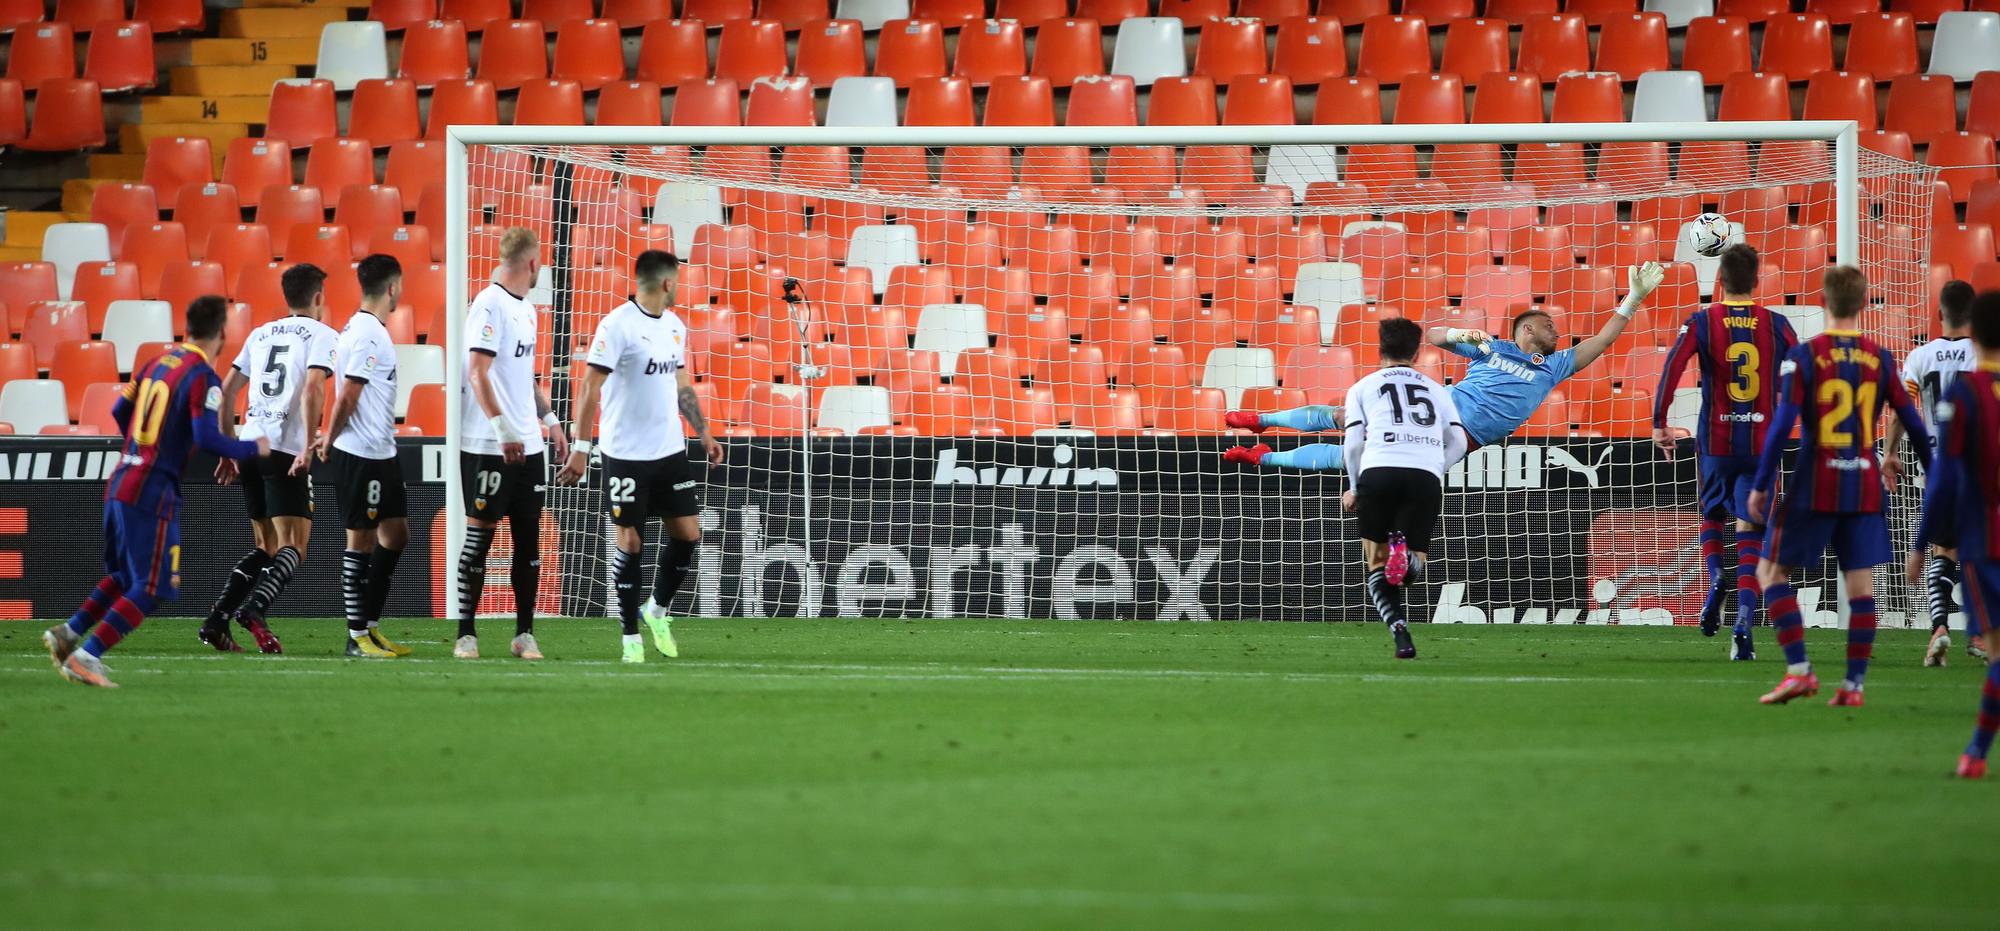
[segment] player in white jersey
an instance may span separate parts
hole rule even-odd
[[[547,479],[542,433],[546,428],[558,459],[567,458],[567,439],[544,388],[536,380],[538,311],[526,297],[539,269],[539,245],[532,230],[513,226],[500,236],[500,260],[489,285],[472,300],[464,324],[466,352],[462,403],[460,469],[467,528],[457,567],[458,632],[453,656],[464,659],[478,658],[475,618],[484,587],[488,553],[501,518],[508,520],[513,546],[510,580],[516,608],[516,633],[510,645],[513,656],[534,661],[543,658],[532,631],[541,565],[539,536]]]
[[[1945,284],[1939,294],[1940,337],[1912,351],[1903,368],[1906,389],[1918,402],[1917,406],[1931,432],[1932,448],[1928,453],[1935,453],[1938,434],[1937,406],[1959,373],[1970,371],[1978,365],[1977,352],[1969,336],[1975,291],[1968,282],[1953,279]],[[1923,665],[1943,667],[1950,648],[1949,619],[1958,609],[1952,595],[1960,574],[1954,529],[1947,519],[1937,528],[1925,567],[1928,608],[1933,627]],[[1893,418],[1885,432],[1885,472],[1901,463],[1900,448],[1905,434],[1899,419]],[[1967,651],[1981,661],[1986,658],[1976,638],[1968,638]]]
[[[218,424],[233,424],[232,404],[237,394],[249,387],[248,407],[239,436],[243,439],[267,438],[270,452],[260,459],[245,460],[239,470],[235,460],[222,459],[215,470],[218,483],[228,484],[240,478],[256,545],[234,568],[198,635],[202,641],[223,652],[239,652],[227,624],[232,617],[251,633],[262,653],[281,653],[283,647],[265,622],[270,606],[289,583],[308,550],[314,507],[308,452],[316,439],[323,412],[326,382],[333,369],[337,336],[323,321],[325,271],[304,262],[286,270],[280,281],[290,315],[254,328],[235,359],[224,382]]]
[[[1353,478],[1353,487],[1342,495],[1342,509],[1356,513],[1371,602],[1394,636],[1397,658],[1410,659],[1417,655],[1404,612],[1406,585],[1422,578],[1442,500],[1443,478],[1449,465],[1465,455],[1465,432],[1451,394],[1439,383],[1411,366],[1424,338],[1423,330],[1413,321],[1394,317],[1379,322],[1381,368],[1359,380],[1345,394],[1344,470]]]
[[[395,311],[402,292],[402,272],[396,258],[376,253],[363,259],[357,268],[363,303],[339,336],[335,357],[338,391],[331,423],[316,445],[317,457],[332,462],[337,475],[335,495],[347,529],[342,580],[349,632],[348,655],[372,658],[394,658],[412,651],[380,634],[379,622],[395,569],[408,538],[407,499],[395,436],[397,353],[385,321]]]
[[[679,655],[666,609],[690,572],[701,535],[695,473],[688,462],[686,437],[678,422],[682,418],[697,433],[709,465],[721,465],[726,454],[710,430],[687,368],[687,328],[671,308],[680,264],[672,253],[649,249],[636,259],[633,272],[635,295],[600,322],[589,349],[584,383],[576,399],[574,445],[557,482],[575,485],[586,474],[593,446],[602,452],[607,510],[617,529],[613,574],[623,634],[622,655],[624,662],[645,662],[645,649],[638,627],[641,618],[652,631],[656,648],[668,658]],[[664,521],[668,536],[656,567],[651,597],[640,605],[644,528],[654,517]],[[603,405],[601,441],[594,444],[600,399]]]

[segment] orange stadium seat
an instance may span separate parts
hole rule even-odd
[[[1770,72],[1738,72],[1727,77],[1722,87],[1716,119],[1722,121],[1745,121],[1788,120],[1792,118],[1790,88],[1785,74]]]
[[[1919,72],[1917,31],[1913,17],[1907,13],[1869,13],[1856,18],[1850,28],[1843,63],[1844,70],[1871,74],[1876,80],[1888,80]]]
[[[9,381],[39,378],[39,373],[34,348],[28,344],[16,342],[0,342],[0,386]]]
[[[1985,223],[1942,225],[1932,231],[1932,263],[1950,266],[1954,278],[1970,279],[1978,265],[1996,260],[1994,229]]]
[[[1218,19],[1202,24],[1192,72],[1225,82],[1237,75],[1266,73],[1268,57],[1265,50],[1265,30],[1262,21],[1247,19]]]
[[[439,143],[423,140],[412,140],[398,143],[390,148],[383,179],[383,183],[402,192],[407,206],[414,193],[420,192],[429,183],[443,180],[445,172],[445,160],[443,146]]]
[[[1040,75],[1022,75],[1018,76],[997,76],[992,79],[985,106],[984,126],[1041,126],[1054,124],[1053,88],[1048,78]]]
[[[148,24],[155,35],[165,35],[181,32],[199,32],[204,28],[206,9],[201,0],[135,0],[131,18]]]
[[[677,19],[648,22],[642,31],[636,76],[640,80],[655,82],[665,89],[705,80],[710,76],[709,55],[704,24],[700,20]]]
[[[1380,97],[1379,83],[1373,78],[1366,77],[1330,78],[1319,85],[1312,116],[1313,122],[1320,125],[1376,125],[1382,123],[1383,109]]]
[[[1949,76],[1910,74],[1891,80],[1884,115],[1883,128],[1908,134],[1914,144],[1927,144],[1936,136],[1957,131],[1957,97],[1953,81]]]
[[[1602,73],[1563,74],[1556,82],[1550,118],[1555,122],[1621,122],[1625,119],[1623,90],[1616,75]]]
[[[1717,14],[1727,16],[1740,16],[1753,23],[1762,23],[1774,17],[1789,13],[1791,8],[1791,0],[1717,0]]]
[[[1100,27],[1094,19],[1060,18],[1042,22],[1037,34],[1031,73],[1048,78],[1054,87],[1069,87],[1080,76],[1104,74],[1104,59]]]
[[[404,210],[400,193],[396,188],[380,185],[350,185],[345,190],[334,212],[333,224],[348,228],[353,248],[352,258],[357,261],[371,252],[380,251],[373,245],[379,234],[402,225]]]
[[[152,187],[160,201],[170,203],[175,201],[182,186],[186,184],[200,185],[212,181],[213,164],[210,143],[206,137],[161,136],[152,140],[147,146],[144,170],[144,183]]]
[[[318,226],[326,220],[325,208],[320,191],[313,187],[295,185],[282,188],[270,188],[256,212],[256,222],[266,227],[270,232],[273,243],[282,247],[290,242],[290,230],[296,225]]]
[[[234,223],[216,227],[210,234],[206,257],[223,268],[226,293],[233,297],[237,295],[238,284],[244,269],[270,263],[275,255],[269,229],[257,224]]]
[[[750,84],[744,125],[785,126],[811,126],[816,124],[811,82],[803,78],[758,78]]]
[[[985,14],[985,3],[981,0],[913,0],[910,14],[913,18],[937,22],[946,28],[955,28],[981,19]]]
[[[594,14],[594,3],[590,0],[523,0],[521,19],[540,21],[552,32],[572,21],[591,19]]]
[[[1617,73],[1624,81],[1637,81],[1640,74],[1650,71],[1670,69],[1667,22],[1664,14],[1654,12],[1617,14],[1603,20],[1596,56],[1597,70]]]
[[[609,19],[586,18],[567,21],[558,27],[552,66],[554,78],[576,81],[586,91],[595,91],[607,84],[624,79],[624,63],[619,22]],[[587,13],[590,3],[586,0],[583,5]]]
[[[138,265],[128,262],[94,262],[81,263],[77,268],[71,291],[71,300],[85,304],[90,333],[101,332],[109,304],[114,301],[143,299]]]
[[[1400,124],[1453,124],[1466,122],[1464,90],[1461,78],[1456,74],[1428,74],[1413,76],[1405,80],[1398,94],[1393,122]]]
[[[1064,124],[1075,126],[1128,126],[1137,124],[1136,88],[1130,75],[1091,75],[1078,79],[1069,94]]]
[[[346,228],[341,226],[300,224],[291,228],[283,255],[288,263],[310,263],[333,275],[333,269],[344,269],[353,261],[351,239]]]
[[[152,187],[142,183],[121,182],[100,185],[94,190],[91,205],[90,222],[103,224],[106,228],[112,252],[116,254],[120,247],[125,229],[134,224],[156,222],[160,219],[156,196]]]
[[[292,183],[290,146],[275,140],[244,138],[231,141],[224,157],[221,180],[235,187],[240,201],[244,207],[254,208],[260,204],[265,190],[270,186],[287,187]]]
[[[1990,136],[2000,136],[2000,70],[1979,72],[1974,78],[1970,86],[1968,110],[1964,127],[1965,131]]]
[[[9,50],[6,77],[19,81],[25,87],[34,88],[48,80],[75,78],[78,74],[72,26],[62,22],[47,22],[19,28],[14,31]]]
[[[330,80],[314,80],[295,84],[279,83],[272,87],[269,111],[264,137],[286,143],[292,150],[308,149],[321,139],[339,136],[334,87]]]
[[[1071,13],[1071,0],[997,0],[993,16],[999,19],[1007,19],[1030,24],[1038,24],[1050,19],[1067,16]]]
[[[185,230],[177,223],[168,222],[132,226],[128,231],[118,259],[136,264],[140,270],[142,293],[149,299],[157,297],[161,275],[168,263],[185,263],[189,260]]]
[[[1507,72],[1512,68],[1509,40],[1509,25],[1505,20],[1472,18],[1449,19],[1438,71],[1445,74],[1454,74],[1470,80],[1491,72]]]
[[[1497,123],[1542,122],[1546,119],[1543,108],[1543,96],[1540,77],[1527,73],[1490,72],[1479,76],[1474,89],[1470,120],[1475,123]]]
[[[370,0],[366,19],[383,23],[385,31],[400,31],[436,19],[438,11],[437,0]]]
[[[686,0],[682,14],[684,18],[695,19],[720,26],[732,21],[752,19],[754,15],[753,0]]]
[[[514,123],[518,125],[582,125],[584,121],[583,88],[574,80],[560,79],[529,80],[523,83],[517,96]]]
[[[1875,13],[1881,9],[1880,0],[1807,0],[1806,11],[1826,16],[1831,24],[1846,25],[1855,22],[1859,17]]]
[[[1484,15],[1517,23],[1523,22],[1534,16],[1555,14],[1561,11],[1558,0],[1487,0]]]
[[[1718,86],[1732,73],[1753,70],[1749,20],[1740,17],[1728,16],[1694,18],[1687,26],[1680,69],[1701,72],[1705,84]]]
[[[1396,84],[1411,76],[1430,73],[1432,69],[1427,25],[1422,18],[1394,15],[1371,16],[1364,22],[1356,65],[1356,76],[1375,78],[1381,84]]]
[[[346,138],[323,139],[308,155],[303,180],[304,185],[318,188],[329,207],[337,207],[342,193],[349,185],[369,185],[375,183],[372,148],[366,140]]]
[[[672,0],[604,0],[600,14],[603,18],[616,21],[627,28],[673,19],[674,14]]]
[[[1429,22],[1441,24],[1477,16],[1477,4],[1472,0],[1405,0],[1401,12],[1406,15],[1424,18]]]
[[[177,308],[182,308],[201,295],[227,294],[226,273],[219,263],[203,261],[176,261],[167,264],[160,275],[158,292],[153,296]]]
[[[347,136],[366,139],[376,148],[387,148],[395,143],[422,138],[416,82],[405,79],[364,79],[357,82],[351,99]]]
[[[829,19],[828,0],[758,0],[755,14],[757,18],[779,21],[787,31],[797,31],[810,22]]]
[[[1240,75],[1229,81],[1224,97],[1223,123],[1227,125],[1292,125],[1295,121],[1295,97],[1290,80],[1282,75]]]
[[[1863,131],[1873,130],[1878,124],[1876,105],[1875,82],[1869,74],[1844,71],[1823,71],[1811,76],[1808,82],[1804,99],[1802,118],[1808,120],[1855,120]]]
[[[971,82],[966,78],[954,76],[916,78],[909,83],[909,93],[903,116],[904,126],[974,126],[975,120]]]
[[[1319,0],[1316,11],[1319,16],[1336,17],[1349,24],[1360,24],[1368,18],[1379,15],[1387,15],[1393,12],[1390,0]]]
[[[785,33],[782,23],[770,20],[738,20],[724,24],[717,48],[714,73],[717,78],[735,80],[740,85],[747,85],[757,78],[780,76],[788,73]]]
[[[1163,78],[1156,81],[1151,90],[1147,121],[1149,126],[1185,126],[1216,125],[1218,121],[1218,100],[1214,80],[1205,74],[1187,77]]]
[[[815,21],[800,31],[794,71],[817,86],[830,87],[838,78],[867,75],[868,71],[862,25],[857,19]]]
[[[463,22],[468,32],[482,32],[492,23],[509,19],[512,14],[511,0],[441,0],[438,19]]]
[[[47,369],[54,363],[59,344],[86,341],[90,336],[87,323],[87,310],[81,302],[50,302],[31,303],[23,326],[22,341],[33,348],[36,366]]]
[[[50,378],[64,383],[68,403],[67,418],[74,421],[81,412],[85,390],[90,385],[103,383],[116,384],[120,381],[114,344],[103,341],[74,341],[57,344],[50,368]]]
[[[1939,136],[1933,139],[1926,156],[1927,164],[1939,170],[1939,178],[1949,184],[1953,201],[1963,203],[1968,199],[1973,185],[1980,181],[1995,179],[1995,140],[1982,134],[1959,132]]]
[[[1831,28],[1825,17],[1815,14],[1788,14],[1775,16],[1766,22],[1759,57],[1760,70],[1804,77],[1833,67]]]
[[[35,97],[36,105],[27,136],[19,145],[22,150],[47,152],[70,151],[99,147],[105,144],[105,121],[100,86],[92,79],[51,78],[39,83]]]
[[[467,37],[468,24],[455,20],[434,20],[411,26],[404,33],[397,75],[422,87],[429,87],[445,81],[462,81],[471,75],[471,65]]]
[[[184,184],[177,195],[173,218],[186,229],[190,257],[200,260],[205,255],[211,230],[220,225],[237,223],[241,218],[242,210],[234,187],[225,183]]]
[[[597,125],[662,126],[663,98],[660,86],[650,81],[620,81],[607,84],[599,93],[595,121]]]
[[[477,78],[490,81],[496,90],[514,90],[525,81],[548,78],[548,57],[544,24],[536,20],[502,20],[488,24],[482,37],[482,45],[475,74]]]
[[[84,76],[98,81],[103,90],[109,93],[152,88],[157,82],[152,29],[144,22],[104,22],[101,28],[93,33],[86,50]]]
[[[967,25],[959,34],[953,73],[968,78],[977,86],[989,86],[998,77],[1027,74],[1026,43],[1020,23],[1001,19],[990,19]]]
[[[1281,19],[1276,30],[1271,72],[1286,75],[1291,78],[1295,86],[1311,86],[1326,81],[1347,76],[1349,72],[1346,49],[1340,21],[1330,17],[1293,16]]]
[[[946,61],[943,31],[939,22],[926,19],[899,19],[885,22],[878,35],[873,75],[894,78],[899,87],[907,87],[926,79],[938,78],[950,73]]]
[[[1523,21],[1515,70],[1537,74],[1547,80],[1589,70],[1589,37],[1584,18],[1573,14],[1532,15]]]
[[[1149,0],[1076,0],[1076,16],[1080,18],[1093,19],[1106,27],[1114,27],[1128,18],[1148,16]]]
[[[490,125],[499,123],[496,88],[492,82],[482,79],[468,81],[440,80],[432,92],[430,109],[424,138],[431,140],[443,140],[448,125]]]

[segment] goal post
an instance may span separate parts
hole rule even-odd
[[[623,299],[631,261],[644,247],[669,246],[685,263],[675,309],[690,326],[690,365],[732,461],[708,474],[703,552],[674,612],[718,616],[824,615],[1364,619],[1352,521],[1338,510],[1341,476],[1226,467],[1222,407],[1331,402],[1374,362],[1373,321],[1388,316],[1500,330],[1524,306],[1555,310],[1565,346],[1596,331],[1624,289],[1624,266],[1649,258],[1670,263],[1669,281],[1608,356],[1569,382],[1509,442],[1482,450],[1453,470],[1432,585],[1439,620],[1661,623],[1682,615],[1699,572],[1691,458],[1659,459],[1644,424],[1675,327],[1712,294],[1713,262],[1689,255],[1679,227],[1705,209],[1723,212],[1766,258],[1761,298],[1816,333],[1818,270],[1830,261],[1862,266],[1875,288],[1864,325],[1900,356],[1922,334],[1934,300],[1928,258],[1933,170],[1866,149],[1853,122],[1792,122],[1173,127],[655,127],[451,126],[446,137],[445,307],[447,438],[445,542],[454,553],[463,532],[458,483],[462,310],[490,272],[498,229],[529,224],[544,241],[543,365],[567,421],[573,360],[599,319]],[[549,489],[566,616],[606,613],[609,544],[594,475],[583,489]],[[1430,352],[1419,363],[1449,381],[1464,364]],[[1692,398],[1681,389],[1672,416],[1685,424]],[[1266,435],[1280,447],[1328,437]],[[1907,540],[1909,495],[1892,521]]]

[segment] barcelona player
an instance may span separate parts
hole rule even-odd
[[[1753,522],[1769,514],[1767,541],[1758,571],[1788,671],[1777,687],[1760,699],[1770,705],[1816,694],[1819,684],[1807,658],[1802,617],[1790,577],[1797,568],[1817,561],[1830,544],[1845,580],[1850,610],[1846,674],[1830,705],[1859,707],[1877,624],[1872,568],[1891,559],[1891,543],[1882,507],[1892,482],[1877,455],[1875,431],[1884,402],[1893,408],[1926,461],[1930,447],[1928,431],[1887,351],[1854,329],[1867,299],[1867,280],[1857,268],[1836,265],[1825,272],[1822,289],[1830,329],[1794,348],[1779,369],[1782,384],[1778,408],[1767,434],[1747,509]],[[1793,426],[1802,415],[1801,444],[1786,485],[1787,501],[1774,512],[1769,509],[1781,456]]]
[[[1935,408],[1940,433],[1922,519],[1906,566],[1909,580],[1915,584],[1925,567],[1927,550],[1944,530],[1956,534],[1967,606],[1968,636],[1976,642],[1990,632],[2000,605],[2000,291],[1988,291],[1973,302],[1970,310],[1972,335],[1977,347],[1977,369],[1958,373]],[[1983,683],[1975,731],[1958,764],[1956,774],[1963,778],[1983,778],[2000,718],[2000,664],[1989,664]]]
[[[1761,594],[1757,579],[1763,529],[1747,517],[1746,506],[1765,436],[1764,425],[1775,412],[1779,365],[1798,340],[1788,320],[1754,301],[1760,264],[1757,252],[1745,244],[1729,246],[1719,257],[1717,280],[1723,292],[1720,303],[1692,312],[1680,330],[1655,394],[1652,422],[1654,442],[1670,460],[1679,444],[1665,425],[1675,389],[1688,363],[1698,360],[1701,407],[1695,436],[1701,509],[1700,544],[1710,584],[1699,619],[1703,636],[1716,636],[1723,616],[1722,557],[1724,520],[1734,515],[1737,556],[1737,605],[1730,655],[1731,660],[1754,660],[1751,627]]]
[[[138,627],[159,602],[178,596],[180,477],[194,446],[221,457],[242,461],[266,455],[268,440],[244,441],[229,438],[219,427],[216,414],[224,399],[220,381],[209,362],[222,348],[227,306],[222,296],[197,297],[187,308],[185,326],[190,341],[171,348],[135,374],[112,411],[126,439],[122,455],[108,479],[104,519],[106,575],[68,622],[48,629],[42,637],[60,674],[73,682],[111,688],[100,657]]]

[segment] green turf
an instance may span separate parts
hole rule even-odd
[[[0,627],[1,925],[8,927],[517,927],[836,928],[1487,927],[1990,927],[1991,786],[1946,779],[1971,726],[1980,671],[1957,652],[1948,671],[1917,669],[1920,633],[1884,632],[1864,709],[1756,704],[1781,671],[1775,660],[1733,665],[1691,629],[1420,628],[1421,661],[1393,662],[1386,633],[1374,625],[729,620],[679,624],[684,660],[623,668],[606,621],[545,621],[546,663],[449,660],[443,622],[390,624],[420,651],[413,661],[337,660],[338,626],[283,623],[290,656],[201,654],[188,623],[153,622],[111,656],[121,691],[65,686],[48,667],[32,624]],[[1837,631],[1814,631],[1830,688],[1840,669]],[[489,655],[505,653],[504,622],[487,622]]]

